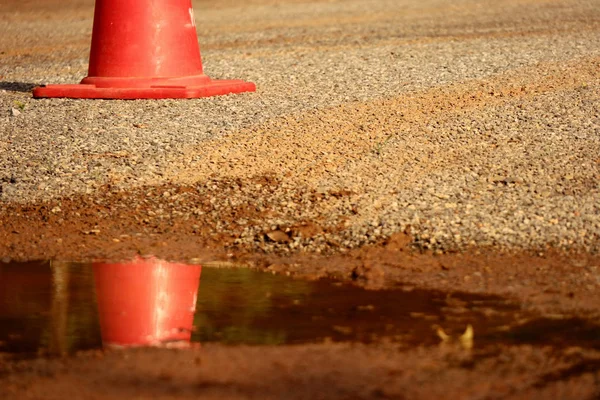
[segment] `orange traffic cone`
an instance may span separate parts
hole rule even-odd
[[[33,88],[33,96],[37,98],[51,97],[123,99],[194,98],[253,91],[257,88],[253,83],[236,80],[212,80],[204,74],[198,42],[191,0],[96,0],[94,22],[88,75],[80,84],[50,85]]]
[[[130,262],[109,264],[95,262],[93,266],[99,317],[103,344],[107,347],[153,346],[187,346],[190,342],[201,270],[201,266],[170,263],[155,258],[145,259],[138,258]]]

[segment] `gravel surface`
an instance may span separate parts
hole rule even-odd
[[[35,202],[83,194],[102,196],[104,184],[127,191],[145,185],[215,185],[237,179],[247,182],[265,176],[275,177],[278,187],[267,190],[259,185],[228,194],[232,203],[264,201],[282,208],[276,217],[263,216],[262,224],[248,225],[238,240],[249,245],[268,227],[273,230],[318,216],[322,225],[340,225],[339,231],[298,242],[273,241],[272,247],[319,250],[332,246],[342,250],[377,241],[394,233],[409,230],[416,246],[443,251],[479,246],[537,249],[552,247],[598,252],[600,246],[600,9],[598,1],[554,1],[512,0],[500,2],[461,0],[450,3],[439,0],[411,1],[251,2],[241,7],[225,1],[214,7],[208,2],[194,3],[205,72],[213,78],[240,78],[257,83],[257,93],[196,100],[125,101],[33,100],[30,91],[34,84],[78,82],[86,74],[93,2],[81,0],[24,13],[12,0],[0,6],[0,200],[6,204]],[[300,200],[315,192],[327,198],[317,204]]]

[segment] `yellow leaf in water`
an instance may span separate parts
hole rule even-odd
[[[445,332],[442,328],[438,326],[436,329],[436,332],[438,336],[442,341],[443,342],[447,342],[450,340],[450,336],[447,334]]]
[[[473,346],[473,342],[474,332],[472,326],[469,324],[466,329],[464,333],[460,337],[460,341],[462,346],[466,349],[471,349]]]

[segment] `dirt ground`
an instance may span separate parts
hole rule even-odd
[[[440,2],[251,0],[244,3],[195,1],[204,65],[215,74],[257,81],[258,93],[209,100],[123,102],[31,99],[30,88],[42,82],[76,82],[86,74],[94,1],[10,1],[0,3],[0,155],[0,260],[119,260],[144,255],[216,266],[265,269],[303,279],[333,278],[375,290],[399,286],[499,295],[520,304],[523,310],[563,322],[578,318],[600,325],[600,34],[599,1],[533,0]],[[461,399],[600,399],[600,349],[578,344],[576,327],[565,327],[565,343],[539,346],[500,343],[491,349],[465,349],[453,341],[406,350],[394,344],[318,343],[307,345],[255,346],[196,345],[186,350],[147,349],[85,352],[58,359],[16,360],[0,353],[0,399],[126,399],[135,398],[278,399],[426,399],[443,397]]]

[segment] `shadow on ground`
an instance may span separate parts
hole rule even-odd
[[[31,92],[33,88],[37,86],[37,85],[33,83],[21,82],[12,82],[6,81],[4,82],[0,82],[0,90],[4,90],[16,92]]]

